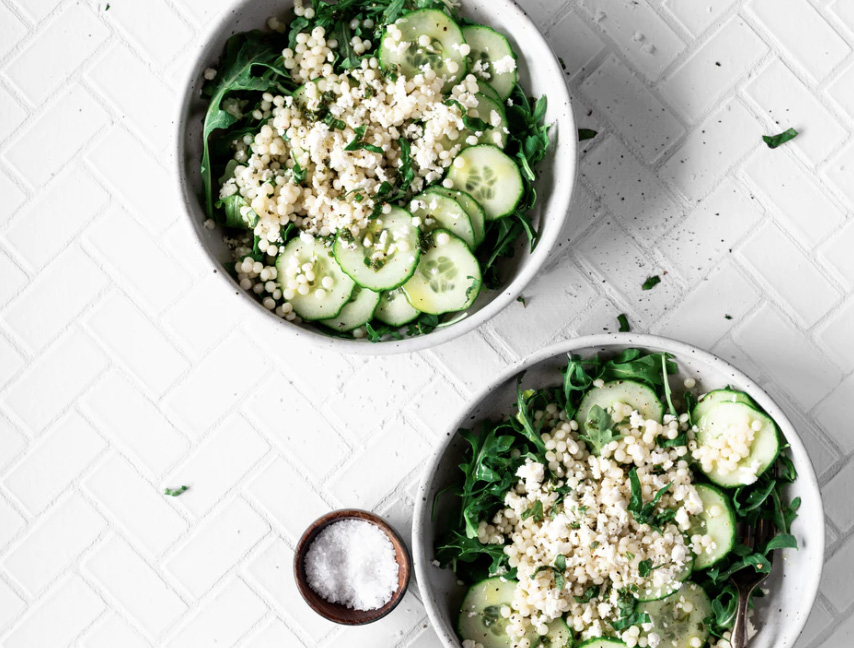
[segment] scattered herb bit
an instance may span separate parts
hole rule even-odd
[[[661,283],[661,279],[659,275],[655,275],[647,278],[642,285],[642,290],[646,291],[650,290],[656,286]]]
[[[563,57],[558,57],[559,62],[563,71],[567,71],[567,67],[565,61],[561,58]]]
[[[579,128],[578,131],[578,141],[584,141],[595,138],[598,133],[597,131],[591,129],[585,128]]]
[[[522,296],[518,296],[520,297],[517,297],[516,301],[522,304],[525,308],[527,305],[525,298]]]
[[[589,603],[592,599],[598,596],[600,589],[598,585],[594,585],[587,588],[584,592],[582,596],[574,596],[575,603],[582,604]]]
[[[641,561],[638,566],[639,575],[645,578],[651,573],[652,569],[652,559],[646,559],[648,560]]]
[[[523,512],[522,516],[521,516],[523,520],[528,518],[532,516],[535,522],[542,522],[544,519],[543,505],[541,501],[537,500],[532,507]]]
[[[613,441],[621,439],[622,435],[615,433],[613,429],[613,421],[611,415],[599,405],[595,405],[590,409],[585,426],[587,434],[579,434],[579,437],[585,441],[590,448],[590,452],[597,456],[600,455],[602,448]]]
[[[168,496],[176,497],[181,495],[189,489],[189,486],[183,485],[177,489],[165,488],[164,493]]]
[[[725,314],[725,319],[730,320],[734,319],[732,318],[734,317],[728,314]]]
[[[799,133],[794,128],[790,128],[787,130],[774,136],[762,136],[763,141],[767,144],[770,149],[774,149],[794,139]]]
[[[626,314],[620,314],[617,318],[619,325],[619,332],[627,332],[631,331],[628,319]]]

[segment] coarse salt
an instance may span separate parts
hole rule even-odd
[[[394,547],[386,533],[376,525],[362,520],[343,520],[334,523],[322,530],[309,547],[305,560],[305,566],[309,587],[326,600],[357,610],[375,610],[388,603],[397,589],[399,566],[396,560]]]

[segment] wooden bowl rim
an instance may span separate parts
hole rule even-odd
[[[369,624],[384,618],[398,606],[408,588],[412,570],[411,555],[402,538],[390,524],[374,513],[360,509],[340,509],[328,513],[318,518],[308,526],[298,542],[294,556],[294,578],[301,596],[313,611],[328,620],[338,624],[352,626]],[[336,522],[349,519],[366,521],[375,524],[389,537],[395,551],[395,557],[399,567],[398,588],[386,604],[374,610],[359,611],[326,600],[309,586],[304,564],[304,559],[309,547],[320,532],[328,526]],[[341,611],[340,615],[327,613],[329,608]]]

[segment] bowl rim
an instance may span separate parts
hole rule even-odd
[[[571,172],[554,183],[551,193],[555,198],[549,209],[543,209],[541,220],[555,221],[555,226],[541,237],[534,252],[530,253],[530,262],[480,310],[448,326],[424,335],[374,344],[364,340],[351,340],[334,337],[284,321],[239,287],[207,245],[198,216],[203,215],[184,172],[187,153],[186,136],[190,108],[195,99],[194,89],[202,70],[211,62],[204,57],[212,41],[229,30],[233,15],[251,4],[254,0],[233,0],[219,18],[213,21],[201,35],[179,82],[180,93],[173,123],[174,143],[172,173],[184,216],[191,222],[196,241],[209,261],[213,263],[222,287],[239,292],[241,308],[258,313],[257,321],[296,340],[302,337],[315,347],[338,350],[348,354],[374,356],[416,352],[439,346],[473,331],[492,319],[510,305],[546,266],[568,219],[577,182],[580,148],[577,141],[573,103],[566,80],[554,51],[543,33],[514,0],[490,0],[491,5],[512,13],[512,24],[525,24],[534,31],[533,37],[550,55],[550,63],[561,81],[548,90],[555,105],[567,105],[566,133],[560,132],[552,155],[562,154]],[[281,0],[282,10],[291,7],[293,0]],[[222,299],[227,298],[228,293],[222,289]]]
[[[417,491],[411,535],[413,565],[421,599],[431,623],[443,644],[451,648],[456,648],[440,630],[444,627],[443,616],[438,608],[434,592],[426,586],[430,581],[428,569],[435,568],[429,560],[422,560],[427,543],[430,542],[427,530],[430,522],[432,503],[428,501],[434,477],[444,454],[456,435],[457,429],[468,419],[473,407],[482,402],[495,388],[522,372],[546,360],[578,350],[601,347],[626,347],[657,348],[672,353],[676,356],[693,356],[708,364],[715,365],[739,380],[750,394],[785,431],[787,443],[806,458],[806,466],[798,466],[798,481],[818,493],[817,504],[821,520],[825,521],[824,507],[821,492],[812,460],[792,421],[764,389],[745,373],[720,357],[691,344],[663,336],[635,333],[607,333],[582,336],[558,341],[524,358],[498,374],[467,400],[466,406],[444,430],[443,440],[426,465]],[[824,566],[823,559],[817,568],[802,577],[810,607],[814,608]],[[823,522],[814,532],[812,540],[823,556],[825,550],[825,526]],[[809,614],[802,617],[792,643],[777,648],[791,648],[806,625]]]
[[[302,598],[312,611],[324,618],[339,625],[358,626],[371,624],[389,615],[402,601],[410,585],[413,569],[412,555],[402,537],[386,520],[374,513],[363,509],[348,508],[333,510],[319,517],[307,526],[296,545],[293,560],[293,576],[298,590]],[[399,583],[397,588],[388,602],[379,608],[372,610],[356,611],[363,615],[363,618],[350,620],[331,616],[322,611],[313,599],[322,597],[311,589],[305,576],[304,561],[307,552],[318,535],[327,527],[337,522],[347,520],[360,520],[376,525],[388,536],[395,550],[395,555],[399,568],[403,573],[403,581]],[[339,604],[329,604],[344,607]]]

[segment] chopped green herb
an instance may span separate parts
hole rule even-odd
[[[522,296],[518,296],[520,297],[517,297],[516,301],[520,303],[525,307],[527,306],[526,299]]]
[[[165,488],[164,493],[169,496],[175,497],[179,496],[188,490],[189,490],[189,486],[183,485],[177,489]]]
[[[567,67],[565,61],[561,58],[563,57],[558,57],[559,62],[563,71],[567,71]]]
[[[770,149],[774,149],[792,140],[800,134],[794,128],[790,128],[785,131],[776,135],[770,136],[762,136],[763,141],[765,142]]]
[[[648,560],[641,561],[638,566],[639,574],[640,576],[645,578],[651,573],[652,569],[652,559],[646,559]]]
[[[598,456],[606,445],[612,442],[621,439],[622,435],[615,433],[613,427],[613,421],[610,413],[598,405],[594,405],[590,410],[585,426],[587,434],[579,434],[579,437],[585,441],[589,447],[592,454]]]
[[[734,317],[728,314],[725,314],[725,319],[730,320],[734,319],[732,318]]]
[[[626,314],[618,314],[619,332],[627,332],[631,331],[628,319]]]
[[[543,505],[541,501],[537,500],[532,507],[523,512],[521,517],[523,520],[532,517],[535,522],[542,522],[544,519]]]
[[[598,132],[594,130],[586,128],[579,128],[578,131],[578,138],[579,142],[589,140],[595,138]]]
[[[585,590],[582,596],[574,596],[575,602],[581,604],[589,603],[592,599],[598,596],[600,589],[598,585],[594,585],[585,589]]]
[[[642,290],[646,291],[650,290],[656,286],[661,283],[661,279],[659,275],[655,275],[647,278],[642,285]]]

